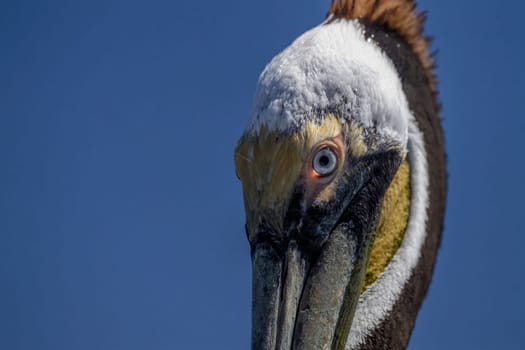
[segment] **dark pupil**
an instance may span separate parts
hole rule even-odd
[[[319,158],[319,163],[321,167],[327,167],[330,162],[330,160],[328,156],[324,155]]]

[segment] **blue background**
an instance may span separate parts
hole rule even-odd
[[[248,349],[250,340],[250,263],[240,185],[234,174],[233,148],[247,121],[256,80],[265,63],[303,32],[322,21],[329,1],[280,0],[182,1],[3,1],[0,11],[0,349]],[[522,1],[420,1],[420,9],[430,10],[426,33],[435,36],[434,49],[438,49],[438,70],[449,160],[450,186],[445,233],[433,282],[413,334],[410,349],[525,349],[525,302],[523,205],[525,172],[523,150],[525,85]]]

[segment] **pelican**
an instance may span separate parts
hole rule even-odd
[[[270,350],[369,349],[406,349],[419,309],[429,286],[441,237],[446,197],[446,162],[433,59],[428,52],[428,40],[422,35],[424,16],[416,12],[414,0],[333,0],[325,21],[300,36],[265,67],[258,81],[249,122],[235,149],[236,172],[242,184],[246,218],[246,231],[250,246],[252,263],[252,349]]]

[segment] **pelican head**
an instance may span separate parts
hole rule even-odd
[[[331,15],[328,20],[301,36],[267,65],[259,78],[250,121],[235,150],[236,171],[242,183],[246,215],[246,231],[251,250],[253,274],[252,349],[332,349],[357,348],[367,343],[395,308],[418,264],[425,241],[429,186],[425,141],[418,123],[399,70],[378,43],[371,40],[364,22]],[[432,91],[429,83],[425,91]]]

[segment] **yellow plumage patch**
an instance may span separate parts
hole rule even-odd
[[[277,230],[281,230],[289,199],[303,167],[310,153],[316,144],[326,139],[335,137],[343,133],[343,128],[339,120],[334,114],[324,116],[322,124],[312,120],[295,133],[288,133],[277,130],[269,130],[263,126],[257,134],[248,134],[242,137],[236,148],[235,158],[237,173],[242,181],[248,226],[257,226],[261,220],[266,219],[266,223],[273,226]]]
[[[378,223],[374,242],[371,248],[370,255],[363,287],[363,291],[378,278],[378,277],[384,270],[398,249],[401,243],[408,224],[410,205],[410,168],[407,159],[405,158],[398,170],[385,195]]]
[[[282,221],[289,195],[293,189],[294,182],[299,176],[303,161],[303,156],[301,150],[302,146],[295,135],[290,138],[284,139],[284,135],[262,128],[258,135],[243,137],[237,146],[235,154],[235,158],[237,173],[242,181],[248,226],[257,226],[263,217],[272,218],[267,222],[278,230],[282,229]]]

